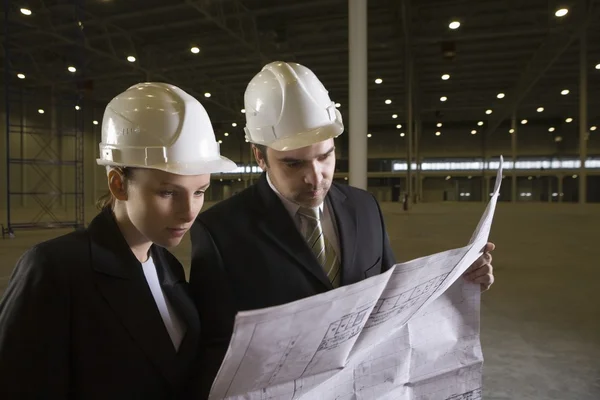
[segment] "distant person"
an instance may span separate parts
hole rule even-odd
[[[201,362],[198,373],[202,375],[196,383],[199,397],[207,396],[226,352],[234,324],[235,315],[239,311],[280,305],[355,283],[386,271],[396,263],[389,241],[382,213],[376,199],[367,191],[333,182],[335,166],[335,138],[344,131],[341,115],[322,83],[310,69],[296,63],[274,62],[266,65],[250,82],[245,93],[246,137],[251,143],[256,161],[264,172],[256,183],[235,196],[219,203],[199,215],[191,229],[192,255],[190,286],[198,308],[202,325]],[[470,279],[487,289],[493,282],[491,258],[487,252],[493,250],[493,245],[489,244],[484,255],[473,264]]]
[[[113,99],[106,108],[103,120],[99,164],[106,167],[110,194],[101,201],[102,209],[87,228],[39,244],[28,250],[18,261],[0,304],[0,391],[2,399],[177,399],[181,397],[196,355],[200,328],[197,311],[189,295],[182,265],[164,248],[178,245],[201,209],[204,193],[210,182],[210,173],[231,171],[237,167],[231,160],[221,157],[209,117],[200,103],[178,87],[162,83],[143,83],[131,87]]]

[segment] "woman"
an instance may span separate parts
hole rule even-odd
[[[103,117],[99,164],[106,167],[110,194],[101,202],[102,209],[87,228],[39,244],[26,252],[18,262],[0,304],[0,393],[3,400],[27,398],[68,399],[172,399],[180,397],[194,359],[200,330],[196,308],[188,296],[183,267],[165,248],[178,245],[203,206],[203,195],[210,182],[210,173],[232,171],[237,165],[221,156],[208,115],[198,101],[177,87],[160,83],[143,83],[131,87],[108,104]]]

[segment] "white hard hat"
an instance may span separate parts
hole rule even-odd
[[[238,167],[234,162],[220,155],[219,144],[216,140],[211,122],[206,111],[199,101],[178,87],[164,83],[147,82],[134,85],[110,101],[105,110],[102,123],[102,139],[99,145],[100,157],[96,162],[100,165],[109,166],[136,167],[157,169],[180,175],[194,175],[232,171]]]
[[[249,83],[244,95],[246,122],[245,132],[248,142],[267,146],[280,151],[291,150],[303,147],[339,136],[344,129],[341,115],[330,98],[324,86],[314,73],[303,65],[278,61],[267,64]]]

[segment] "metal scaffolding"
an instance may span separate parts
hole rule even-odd
[[[78,74],[73,77],[73,89],[68,92],[59,91],[53,86],[39,85],[39,80],[30,84],[23,71],[17,70],[12,65],[24,65],[20,60],[14,60],[11,50],[17,45],[11,41],[11,34],[16,25],[11,16],[15,12],[9,1],[5,0],[5,34],[4,38],[5,66],[4,86],[6,122],[5,130],[6,140],[6,225],[2,224],[2,237],[14,237],[15,230],[59,228],[79,228],[84,226],[84,178],[83,173],[84,151],[84,111],[86,107],[83,92],[75,89],[83,74],[80,69],[84,66],[83,54],[77,56]],[[76,22],[79,18],[82,8],[79,2],[74,9]],[[79,41],[83,41],[83,26],[79,26]]]

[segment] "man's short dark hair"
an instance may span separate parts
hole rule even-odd
[[[253,146],[257,148],[261,153],[265,161],[265,163],[267,166],[268,168],[269,164],[267,153],[267,146],[259,144],[253,144]]]

